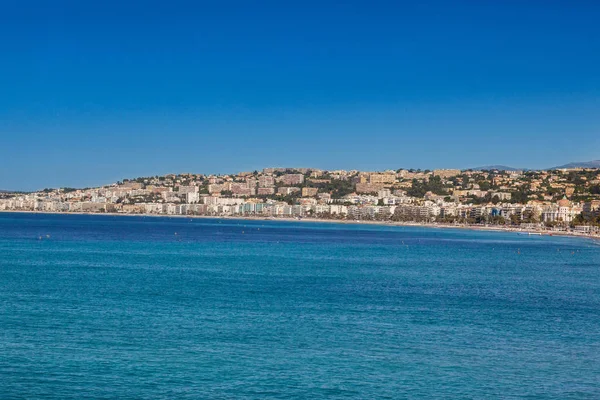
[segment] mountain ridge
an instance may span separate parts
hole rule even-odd
[[[600,160],[591,160],[593,161],[581,162],[572,162],[559,166],[550,169],[555,169],[576,168],[600,168]]]
[[[600,169],[600,160],[593,160],[591,161],[581,161],[571,162],[563,165],[540,169],[541,170],[570,169],[571,168],[596,168]],[[471,168],[468,169],[476,171],[489,170],[519,171],[526,171],[535,170],[537,169],[525,168],[517,168],[504,165],[489,165]]]
[[[525,168],[516,168],[504,165],[490,165],[486,166],[482,166],[468,169],[475,171],[492,170],[514,171],[525,170],[529,170]]]

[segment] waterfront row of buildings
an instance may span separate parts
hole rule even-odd
[[[389,220],[430,222],[437,221],[452,222],[569,225],[595,224],[600,221],[600,174],[599,170],[522,172],[516,171],[471,171],[449,170],[420,171],[404,170],[367,173],[358,171],[325,171],[309,169],[273,169],[220,176],[186,174],[139,178],[97,188],[85,189],[49,189],[32,193],[5,195],[0,200],[0,211],[26,211],[182,215],[289,217],[298,218],[309,217],[360,220]]]
[[[513,217],[517,220],[549,223],[572,222],[585,211],[591,218],[600,214],[600,201],[583,203],[583,206],[573,204],[565,198],[556,204],[545,205],[540,203],[483,205],[459,204],[452,202],[424,200],[406,197],[348,196],[341,201],[329,200],[325,202],[306,199],[298,204],[291,205],[283,202],[249,200],[209,196],[202,197],[201,202],[155,203],[139,203],[131,204],[107,202],[105,198],[98,197],[94,200],[86,201],[64,201],[40,198],[34,195],[26,195],[10,199],[0,200],[0,210],[55,212],[111,213],[173,215],[244,216],[300,217],[344,218],[362,220],[377,220],[392,219],[431,222],[441,219],[475,220],[480,221],[497,217],[509,220]]]

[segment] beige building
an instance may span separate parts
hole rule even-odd
[[[316,196],[318,192],[318,188],[307,187],[303,187],[305,188],[302,188],[302,197],[312,197]]]
[[[433,171],[433,176],[438,176],[442,178],[449,178],[457,176],[461,174],[461,170],[455,169],[438,169]]]
[[[277,193],[281,195],[288,195],[294,193],[300,192],[301,190],[300,188],[296,187],[280,187],[279,189],[278,187]]]
[[[210,184],[209,183],[208,188],[209,193],[213,194],[214,193],[219,193],[224,190],[225,190],[222,184]]]
[[[369,179],[368,183],[373,184],[392,184],[396,182],[396,175],[393,173],[374,173],[369,175]]]
[[[273,195],[275,191],[274,187],[259,187],[257,190],[257,194],[260,195]]]
[[[356,192],[359,193],[376,193],[383,189],[384,185],[383,184],[361,183],[357,183],[356,186]]]
[[[304,175],[300,174],[285,174],[278,178],[277,180],[287,185],[291,185],[302,184],[304,181]]]
[[[258,183],[259,187],[264,188],[270,187],[274,186],[275,182],[275,180],[273,176],[269,175],[263,175],[258,178]]]
[[[176,188],[179,190],[177,190],[179,194],[196,193],[200,190],[199,189],[197,186],[185,186],[181,185]]]

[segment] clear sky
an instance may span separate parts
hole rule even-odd
[[[375,170],[393,168],[464,168],[493,164],[537,168],[600,158],[600,1],[505,0],[499,1],[276,1],[62,1],[3,0],[0,9],[0,188],[25,190],[65,186],[81,187],[110,183],[123,178],[177,172],[224,173],[280,166]]]

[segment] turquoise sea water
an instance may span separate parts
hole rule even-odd
[[[600,399],[600,246],[590,240],[454,230],[287,222],[1,213],[0,218],[0,399],[214,398],[219,399],[250,398],[361,398],[471,398]]]

